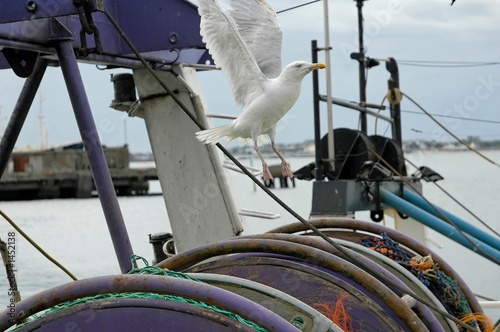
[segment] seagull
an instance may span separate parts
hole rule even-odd
[[[242,113],[230,124],[196,132],[197,139],[207,145],[216,145],[223,137],[230,141],[236,138],[253,141],[254,148],[262,163],[264,181],[268,181],[273,178],[258,145],[263,136],[268,136],[273,150],[281,160],[283,176],[293,178],[293,173],[283,155],[279,152],[275,144],[276,124],[292,107],[299,97],[303,78],[313,70],[326,68],[326,64],[303,61],[295,61],[282,68],[282,29],[275,12],[266,0],[227,0],[229,6],[228,10],[224,10],[216,0],[199,0],[198,12],[201,17],[200,33],[217,67],[221,69],[228,81],[236,104],[243,109]]]

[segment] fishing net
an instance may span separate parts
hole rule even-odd
[[[377,237],[371,238],[363,238],[362,244],[367,247],[382,254],[396,262],[409,271],[421,281],[436,297],[443,305],[447,312],[458,318],[465,317],[470,317],[472,311],[466,298],[455,280],[446,275],[433,260],[432,256],[428,255],[424,257],[418,256],[410,257],[404,249],[402,249],[398,243],[390,238],[386,233],[382,233],[381,238]],[[477,320],[469,320],[467,323],[473,327],[477,326]]]

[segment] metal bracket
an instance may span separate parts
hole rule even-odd
[[[6,59],[16,75],[23,78],[29,77],[32,73],[34,69],[37,58],[38,60],[39,53],[31,51],[21,50],[9,48],[4,48],[2,51]]]
[[[63,41],[61,40],[72,40],[75,38],[74,37],[70,30],[65,26],[64,26],[58,19],[54,18],[50,20],[50,35],[49,40],[51,43]]]
[[[370,218],[375,222],[379,222],[383,220],[384,212],[381,206],[380,187],[380,182],[377,181],[373,183],[374,185],[374,191],[372,192],[373,198],[373,202],[375,205],[375,210],[371,210],[370,213]]]

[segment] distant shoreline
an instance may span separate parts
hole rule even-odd
[[[416,149],[403,150],[404,154],[421,153],[429,153],[452,152],[465,152],[472,151],[464,146],[463,148],[434,148]],[[154,162],[154,159],[152,153],[147,153],[142,152],[138,153],[131,153],[130,162]],[[295,152],[289,151],[285,153],[288,157],[301,158],[314,158],[316,154],[309,152]],[[242,160],[248,159],[254,157],[253,152],[248,153],[244,153],[232,151],[233,155]],[[500,146],[493,147],[483,147],[475,148],[476,150],[484,152],[487,151],[500,151]],[[263,152],[264,156],[274,156],[274,154],[270,152],[269,153]]]

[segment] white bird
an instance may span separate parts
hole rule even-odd
[[[275,12],[266,0],[227,0],[230,10],[224,11],[216,0],[199,0],[198,11],[201,17],[200,32],[215,63],[222,70],[229,82],[236,104],[243,108],[243,112],[230,124],[197,132],[196,136],[199,141],[213,145],[226,136],[229,141],[236,138],[252,139],[257,153],[262,163],[264,181],[271,180],[272,176],[258,146],[259,136],[266,135],[270,138],[272,148],[281,160],[283,177],[293,177],[293,173],[286,161],[275,145],[276,124],[291,108],[299,97],[303,78],[313,70],[326,68],[325,64],[302,61],[292,62],[282,70],[281,52],[282,48],[282,29]]]

